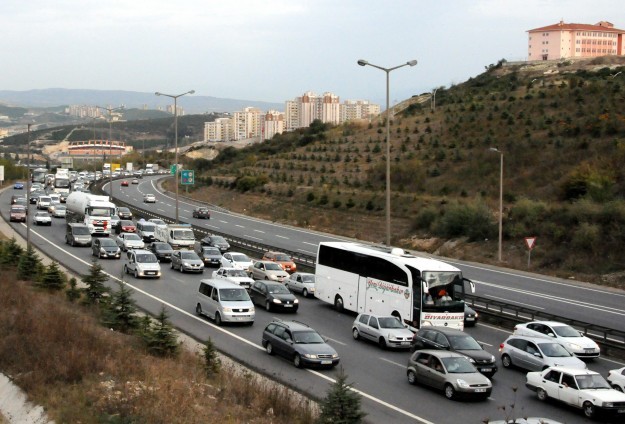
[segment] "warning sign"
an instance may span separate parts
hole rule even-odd
[[[535,245],[536,239],[536,237],[526,237],[525,240],[525,242],[529,250],[532,250]]]

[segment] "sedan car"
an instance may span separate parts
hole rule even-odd
[[[112,258],[119,259],[121,255],[121,251],[118,245],[112,239],[104,237],[95,237],[92,242],[92,255],[101,258]]]
[[[584,362],[571,353],[560,344],[552,340],[538,337],[519,336],[511,335],[504,342],[500,344],[499,350],[501,354],[502,365],[506,368],[515,366],[532,371],[539,371],[552,366],[563,366],[573,368],[585,369],[586,365]]]
[[[156,203],[156,196],[153,194],[149,194],[149,193],[144,195],[143,200],[144,203]]]
[[[248,268],[248,273],[251,278],[255,279],[276,281],[281,283],[285,281],[290,275],[278,264],[274,262],[268,261],[256,261],[253,265]]]
[[[195,272],[202,273],[204,270],[204,263],[202,259],[193,251],[183,250],[175,250],[171,256],[171,269],[177,269],[181,272]]]
[[[590,370],[585,370],[562,367],[552,367],[540,372],[529,372],[526,376],[526,387],[536,392],[538,399],[544,401],[551,399],[558,400],[566,404],[582,410],[586,418],[594,418],[600,416],[615,418],[620,421],[625,417],[625,393],[611,388],[609,383],[598,373]]]
[[[213,279],[220,279],[228,281],[236,284],[249,290],[254,282],[254,280],[248,277],[247,273],[243,270],[232,268],[220,268],[216,271],[213,271],[212,276]]]
[[[222,255],[220,250],[218,248],[209,246],[203,246],[200,242],[196,242],[194,246],[194,250],[203,261],[205,266],[214,266],[219,267],[221,264],[221,259]]]
[[[299,301],[285,286],[279,283],[257,280],[252,285],[250,291],[250,297],[253,303],[257,305],[263,305],[267,311],[270,311],[276,309],[287,311],[297,312]]]
[[[474,326],[477,324],[478,320],[478,313],[465,302],[464,310],[465,308],[464,317],[464,323],[465,327],[470,326]]]
[[[54,206],[53,210],[51,213],[53,217],[63,218],[66,217],[67,206],[59,204]]]
[[[150,250],[154,253],[159,261],[169,262],[174,252],[173,248],[168,243],[164,242],[153,242],[150,246]]]
[[[133,215],[129,208],[125,207],[118,207],[117,210],[117,214],[120,218],[121,219],[125,219],[129,220],[132,219]]]
[[[136,226],[134,222],[130,220],[123,219],[118,222],[116,227],[115,228],[115,229],[118,234],[123,233],[136,233]]]
[[[123,180],[120,185],[123,187],[127,187],[129,186],[129,182],[127,180]]]
[[[166,228],[168,227],[166,222],[161,219],[155,218],[151,218],[153,219],[148,219],[148,223],[149,222],[153,223],[156,227],[161,228]]]
[[[20,190],[24,189],[24,183],[20,182],[16,182],[13,187],[14,189],[18,189]]]
[[[114,229],[117,227],[120,221],[120,219],[118,215],[112,215],[110,220],[111,224],[111,228]]]
[[[136,178],[135,177],[132,181],[132,184],[139,184],[139,180]]]
[[[407,370],[407,378],[410,385],[423,384],[442,391],[448,399],[454,399],[462,396],[486,400],[492,391],[492,383],[488,378],[479,372],[466,356],[458,353],[444,350],[421,350],[413,353],[408,361]]]
[[[27,210],[24,206],[20,205],[12,205],[10,211],[10,222],[26,222],[27,216]]]
[[[215,235],[209,235],[200,240],[202,244],[207,246],[211,246],[219,248],[222,253],[230,249],[230,246],[226,239],[221,236]]]
[[[622,392],[625,392],[625,367],[621,368],[608,371],[607,381],[611,384],[611,386],[615,389]]]
[[[414,334],[402,324],[399,319],[393,316],[380,316],[365,314],[359,314],[353,323],[352,328],[352,335],[355,340],[364,339],[377,343],[381,349],[390,348],[402,348],[409,349],[411,346],[411,342]]]
[[[296,272],[291,274],[288,279],[284,282],[286,287],[292,291],[302,293],[303,297],[314,296],[315,288],[315,275],[311,273]]]
[[[199,218],[210,219],[210,212],[208,208],[206,207],[196,207],[193,211],[192,215],[194,219],[195,218]]]
[[[249,270],[249,269],[253,264],[250,258],[246,255],[242,253],[236,252],[227,252],[222,255],[221,264],[222,267],[231,267],[245,270]]]
[[[420,328],[414,335],[411,347],[411,351],[427,349],[433,349],[446,350],[459,353],[466,356],[476,367],[481,373],[490,378],[498,371],[494,355],[484,350],[480,344],[470,335],[459,330],[443,327],[428,326]]]
[[[285,253],[273,251],[266,251],[261,259],[261,260],[266,261],[264,260],[275,262],[279,264],[286,272],[291,273],[296,272],[296,265],[290,256]]]
[[[47,212],[36,212],[33,218],[33,223],[36,225],[46,225],[51,226],[52,222],[51,218]]]
[[[569,325],[563,323],[552,321],[535,321],[527,323],[515,325],[513,334],[520,335],[551,338],[561,344],[577,356],[581,358],[595,358],[600,356],[600,349],[597,343]]]
[[[297,368],[301,368],[305,366],[333,368],[339,363],[340,359],[338,354],[314,329],[303,323],[292,321],[274,321],[267,325],[263,332],[261,344],[269,355],[277,354],[287,359],[292,361]]]
[[[145,245],[142,239],[137,234],[133,233],[121,233],[117,236],[116,241],[117,245],[124,251],[131,249],[144,249]]]

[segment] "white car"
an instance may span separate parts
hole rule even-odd
[[[33,218],[33,223],[36,225],[46,225],[51,226],[52,221],[50,216],[49,216],[47,212],[36,212]]]
[[[353,323],[352,328],[353,339],[357,340],[361,338],[369,340],[378,344],[380,348],[399,348],[410,349],[411,343],[414,334],[401,323],[398,318],[391,316],[379,316],[367,314],[359,314]]]
[[[39,196],[38,200],[37,201],[37,209],[42,210],[47,210],[51,203],[51,198],[48,196]]]
[[[220,279],[231,282],[237,284],[242,287],[249,289],[254,282],[254,280],[248,276],[245,270],[233,268],[226,268],[222,267],[212,273],[212,279]]]
[[[253,265],[248,268],[248,275],[252,278],[256,280],[268,280],[283,283],[290,275],[277,263],[270,261],[256,261]]]
[[[140,236],[135,233],[121,233],[117,236],[116,241],[117,245],[124,251],[131,249],[144,249],[145,245],[143,241]]]
[[[315,275],[311,273],[295,272],[289,276],[289,277],[285,282],[285,286],[289,288],[292,291],[300,292],[305,297],[314,296],[315,288]]]
[[[557,341],[570,351],[580,358],[595,358],[600,356],[600,349],[597,343],[569,325],[563,323],[552,321],[534,321],[529,323],[519,324],[515,326],[513,334],[535,337],[541,337],[550,338]]]
[[[582,410],[586,417],[591,418],[601,415],[609,416],[618,420],[625,418],[625,394],[610,387],[609,383],[598,373],[593,371],[561,367],[551,367],[541,372],[528,372],[526,378],[526,387],[537,392],[538,400],[545,401],[550,398]]]
[[[625,367],[620,368],[609,371],[607,378],[608,381],[614,389],[619,390],[617,391],[625,392]]]
[[[230,267],[238,269],[242,269],[246,271],[253,265],[253,263],[250,258],[246,255],[242,253],[238,252],[227,252],[222,255],[221,264],[222,267]]]
[[[149,219],[148,222],[152,222],[158,228],[167,228],[168,226],[166,222],[161,219],[153,218],[154,219]]]
[[[66,216],[66,211],[67,209],[65,205],[62,205],[58,204],[60,205],[55,205],[54,209],[52,212],[52,216],[62,218]]]
[[[127,262],[125,263],[123,268],[124,274],[133,274],[135,278],[148,277],[159,278],[161,275],[161,268],[157,257],[151,252],[147,250],[138,249],[127,252]]]
[[[156,198],[154,194],[145,194],[143,200],[144,203],[156,203]]]

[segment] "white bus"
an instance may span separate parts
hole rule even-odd
[[[462,276],[462,272],[456,267],[441,261],[406,254],[402,249],[391,249],[346,242],[321,242],[319,246],[317,256],[315,297],[334,306],[339,311],[346,309],[354,312],[396,316],[413,330],[423,325],[446,326],[463,330],[464,326],[464,306],[465,282],[469,285],[471,292],[475,291],[475,284]]]

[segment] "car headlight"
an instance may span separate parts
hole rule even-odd
[[[574,350],[582,350],[582,347],[579,345],[575,343],[568,343],[569,347]]]
[[[496,358],[495,359],[494,355],[491,355],[491,362],[495,362]]]
[[[332,356],[332,358],[336,359],[337,357],[338,359],[338,354],[337,353],[333,353]]]
[[[182,262],[182,265],[186,267],[189,267],[190,265],[190,263],[186,262]]]
[[[610,408],[614,407],[614,406],[613,402],[603,402],[603,407]]]
[[[315,354],[304,354],[303,356],[309,359],[317,359],[317,355]]]
[[[252,307],[250,309],[249,307],[249,312],[254,313],[255,313],[255,309],[256,308]]]
[[[461,379],[458,379],[456,380],[459,387],[464,388],[469,388],[470,386],[465,380]]]
[[[279,299],[275,298],[271,301],[274,303],[280,304],[283,302]]]
[[[226,307],[224,307],[223,310],[223,312],[232,312],[232,308]]]
[[[476,362],[475,359],[471,358],[472,357],[467,357],[467,358],[470,362],[474,364]]]
[[[100,251],[102,254],[106,254],[106,250],[103,248],[101,248]]]
[[[299,302],[298,298],[297,300],[296,298],[294,301],[294,304],[298,304]]]

